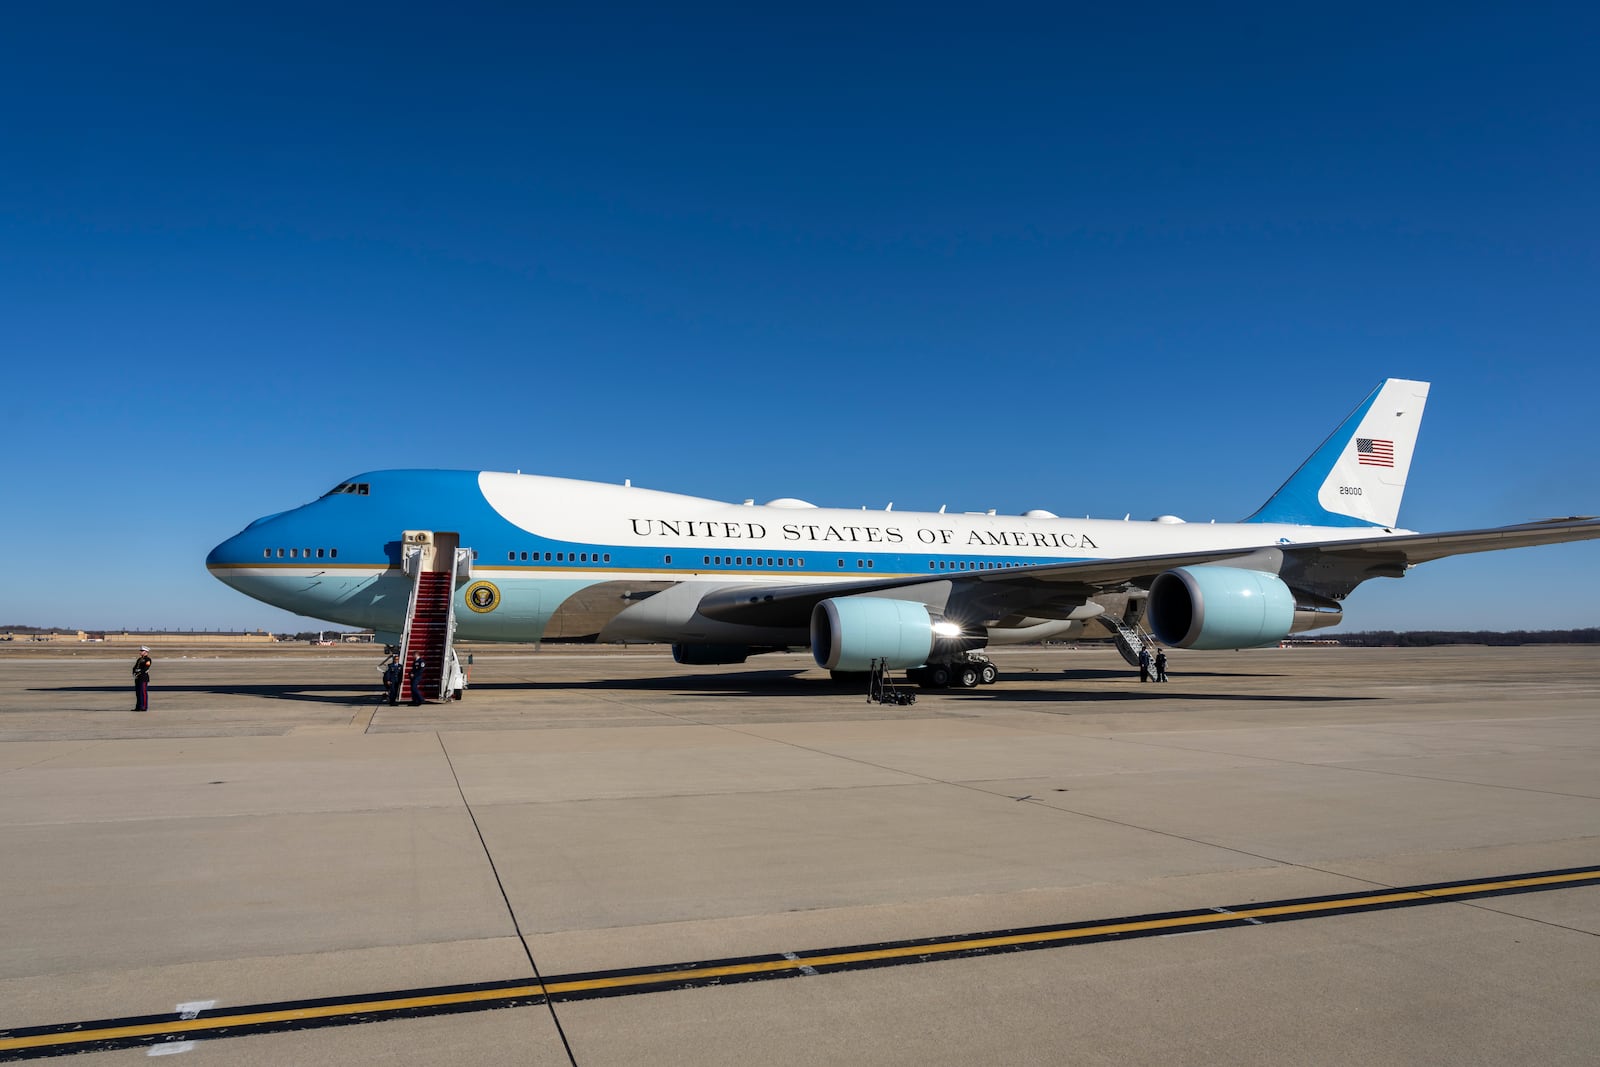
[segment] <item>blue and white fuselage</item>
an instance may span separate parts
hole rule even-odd
[[[1064,519],[1039,511],[1017,516],[827,509],[794,500],[736,504],[621,485],[498,472],[390,470],[358,475],[308,505],[258,520],[211,551],[206,564],[219,579],[253,597],[301,615],[393,634],[404,625],[411,582],[401,566],[406,531],[427,531],[471,553],[471,573],[455,592],[459,639],[491,641],[587,640],[672,643],[694,662],[738,662],[749,653],[809,643],[823,666],[853,670],[870,661],[908,667],[934,660],[941,646],[957,650],[1080,633],[1094,619],[1093,637],[1146,621],[1162,642],[1196,648],[1249,647],[1337,620],[1342,599],[1366,578],[1400,575],[1415,563],[1456,553],[1600,537],[1593,519],[1421,536],[1395,527],[1428,385],[1391,378],[1368,397],[1255,515],[1234,524]]]
[[[1298,541],[1370,535],[1367,527],[1320,530],[1292,524],[1147,522],[813,508],[799,503],[740,505],[638,488],[532,475],[466,471],[392,470],[360,474],[311,504],[259,520],[212,551],[206,563],[213,574],[239,591],[298,614],[351,626],[399,632],[411,583],[401,570],[401,534],[408,529],[453,531],[474,554],[472,581],[493,583],[497,594],[490,610],[476,610],[465,583],[458,593],[459,637],[474,640],[531,641],[544,637],[549,623],[571,597],[599,584],[640,582],[687,586],[684,603],[716,590],[764,584],[827,587],[907,582],[933,583],[1041,565],[1246,548]],[[729,641],[805,643],[805,628],[740,627],[647,606],[650,598],[624,603],[619,592],[616,615],[596,633],[557,635],[643,642]]]

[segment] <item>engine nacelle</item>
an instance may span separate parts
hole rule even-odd
[[[1151,630],[1161,642],[1176,647],[1202,650],[1247,648],[1276,642],[1296,629],[1296,598],[1286,584],[1273,573],[1217,565],[1177,568],[1159,575],[1150,588],[1146,616]]]
[[[817,664],[826,669],[844,671],[868,671],[875,660],[883,660],[887,668],[898,669],[920,666],[927,662],[936,642],[935,621],[926,606],[918,602],[869,597],[824,599],[813,608],[810,627],[812,650]]]

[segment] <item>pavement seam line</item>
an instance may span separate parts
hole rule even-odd
[[[522,946],[535,980],[542,991],[546,988],[544,979],[534,958],[526,936],[521,929],[516,913],[475,814],[467,798],[445,743],[442,732],[435,730],[435,736],[457,788],[464,808],[468,814],[505,906],[518,940]],[[577,1067],[575,1056],[556,1011],[554,1003],[547,993],[544,995],[545,1005],[568,1058],[573,1067]]]

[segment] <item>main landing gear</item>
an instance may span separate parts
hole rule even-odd
[[[907,680],[924,688],[974,688],[980,685],[994,684],[999,678],[999,671],[992,662],[980,652],[970,650],[955,660],[928,664],[922,667],[909,669],[906,673]]]

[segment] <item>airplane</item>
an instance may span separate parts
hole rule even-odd
[[[206,566],[219,580],[252,597],[300,615],[373,630],[387,641],[409,627],[422,572],[449,575],[447,602],[456,638],[478,641],[584,641],[670,644],[679,664],[738,664],[759,653],[809,647],[817,664],[843,678],[881,669],[902,670],[919,685],[968,687],[995,681],[999,673],[983,651],[990,646],[1079,638],[1112,639],[1131,662],[1150,634],[1164,646],[1200,650],[1256,647],[1341,621],[1343,599],[1368,578],[1402,576],[1415,564],[1452,555],[1598,538],[1600,518],[1576,517],[1427,535],[1395,526],[1430,383],[1391,378],[1378,386],[1255,513],[1238,522],[1199,524],[1164,515],[1150,521],[1073,519],[1038,510],[1017,514],[834,510],[791,498],[737,504],[623,485],[493,471],[385,470],[356,475],[303,507],[260,518],[210,552]]]

